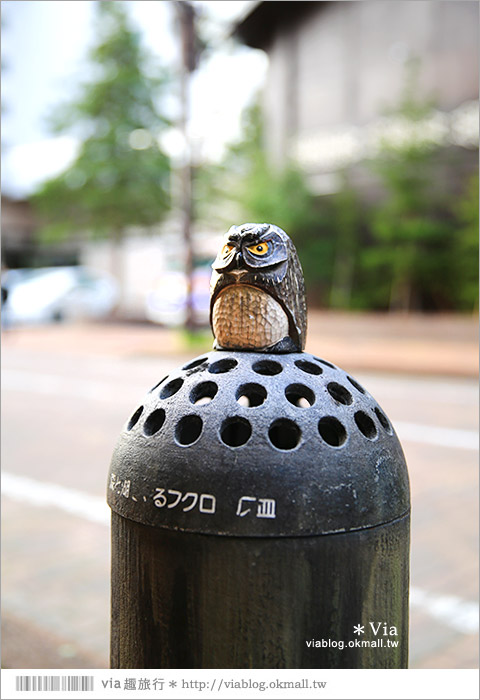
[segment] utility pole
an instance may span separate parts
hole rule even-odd
[[[194,257],[192,235],[192,220],[193,216],[192,193],[192,160],[188,124],[190,110],[189,91],[191,73],[195,70],[197,63],[197,45],[195,31],[195,10],[190,3],[178,0],[175,4],[181,42],[180,91],[181,106],[180,117],[180,128],[183,134],[185,150],[184,155],[184,160],[181,167],[181,197],[182,229],[185,251],[185,274],[187,291],[186,300],[186,310],[185,327],[191,331],[195,326],[193,302],[193,287]]]

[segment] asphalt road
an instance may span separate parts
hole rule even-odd
[[[142,400],[143,395],[172,369],[195,355],[172,357],[100,355],[86,351],[76,353],[15,346],[8,338],[3,347],[2,467],[3,471],[2,547],[3,609],[3,666],[16,668],[107,667],[109,626],[109,543],[108,510],[103,501],[110,458],[119,431]],[[477,565],[478,561],[477,522],[477,383],[469,378],[357,373],[356,378],[370,391],[392,421],[403,444],[410,474],[412,495],[411,625],[410,666],[420,668],[476,668],[478,651]]]

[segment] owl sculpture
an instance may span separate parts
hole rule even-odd
[[[276,225],[247,223],[239,226],[232,226],[225,236],[222,246],[212,266],[210,314],[210,320],[215,338],[214,348],[220,349],[283,353],[304,351],[306,328],[306,303],[303,273],[295,247],[287,234]]]

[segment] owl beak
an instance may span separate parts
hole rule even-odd
[[[243,253],[239,250],[235,255],[231,261],[227,268],[223,271],[234,276],[239,276],[245,272],[244,265]]]
[[[236,254],[234,260],[232,261],[230,269],[228,270],[229,274],[233,275],[234,277],[239,278],[245,274],[244,261],[243,255],[240,249]]]
[[[236,255],[235,257],[235,261],[237,270],[243,268],[244,262],[244,260],[243,255],[241,250],[239,250]]]

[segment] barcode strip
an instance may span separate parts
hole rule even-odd
[[[26,692],[37,691],[94,691],[94,676],[37,676],[29,675],[27,676],[16,676],[16,691],[22,691]]]

